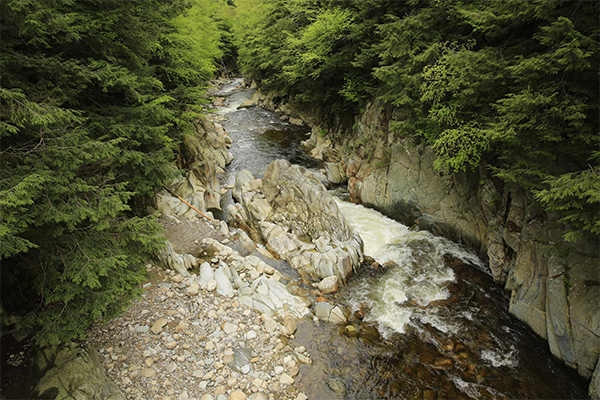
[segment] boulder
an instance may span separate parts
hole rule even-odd
[[[220,210],[221,188],[217,176],[234,159],[228,149],[232,141],[219,123],[207,117],[198,121],[195,125],[195,133],[188,135],[184,135],[183,140],[179,148],[178,167],[188,171],[186,175],[168,185],[169,191],[180,197],[204,214],[210,209]],[[176,197],[167,192],[157,194],[156,201],[157,207],[163,215],[176,215],[188,218],[203,218],[200,214]]]
[[[334,293],[338,291],[338,280],[337,276],[333,275],[323,279],[318,285],[318,289],[323,293],[327,294]]]
[[[101,400],[125,400],[126,398],[116,385],[105,374],[97,352],[92,346],[68,342],[56,346],[50,345],[44,345],[38,349],[33,359],[33,365],[35,377],[32,394],[34,398],[54,399]]]
[[[165,269],[170,269],[175,271],[185,277],[190,276],[188,270],[198,266],[198,259],[190,254],[180,254],[175,251],[171,243],[167,240],[165,249],[161,250],[158,255],[158,259],[161,265]]]
[[[363,258],[363,246],[362,241],[339,210],[335,201],[323,185],[320,179],[305,169],[284,160],[276,160],[270,164],[261,182],[257,183],[247,171],[239,174],[236,180],[236,189],[233,193],[239,204],[230,208],[230,225],[246,230],[254,240],[262,242],[272,255],[286,261],[299,271],[301,275],[317,280],[331,276],[336,276],[340,282],[345,283],[347,279],[361,263]]]
[[[348,178],[344,169],[341,162],[337,162],[331,163],[328,162],[324,163],[326,174],[328,181],[334,184],[342,184],[347,182]]]

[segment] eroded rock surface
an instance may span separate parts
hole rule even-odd
[[[106,376],[97,351],[91,345],[80,345],[69,341],[58,346],[47,345],[39,348],[33,360],[34,370],[39,378],[32,392],[33,398],[56,399],[101,400],[125,400],[126,398],[114,382]]]
[[[363,258],[363,246],[362,241],[339,210],[334,200],[320,181],[305,169],[284,160],[276,160],[270,164],[262,180],[256,179],[246,170],[238,175],[233,193],[238,203],[229,207],[230,224],[246,230],[252,239],[260,243],[264,243],[267,249],[278,258],[286,261],[296,269],[305,280],[318,280],[335,275],[343,284],[361,263]]]

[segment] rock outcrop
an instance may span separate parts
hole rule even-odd
[[[562,242],[563,228],[557,221],[557,215],[548,215],[537,207],[531,196],[520,190],[506,186],[489,175],[485,169],[452,174],[434,170],[433,163],[435,155],[428,146],[397,135],[386,128],[390,119],[402,120],[389,106],[377,101],[370,103],[362,114],[356,117],[354,135],[340,135],[341,126],[326,128],[319,111],[294,108],[293,104],[276,104],[272,97],[258,94],[257,102],[263,106],[301,116],[312,126],[312,136],[304,144],[315,158],[324,160],[329,181],[336,184],[347,183],[352,200],[377,209],[385,214],[409,225],[413,224],[471,247],[488,263],[490,273],[498,284],[503,285],[510,294],[510,312],[526,323],[538,334],[547,340],[552,353],[591,381],[589,394],[593,398],[600,399],[600,252],[598,243],[582,242],[566,245]]]
[[[197,122],[195,134],[185,135],[179,147],[177,165],[180,169],[184,169],[188,171],[185,176],[176,181],[169,184],[169,189],[171,193],[165,191],[159,194],[156,199],[157,207],[163,215],[175,215],[190,218],[201,217],[199,213],[171,194],[172,193],[180,197],[199,211],[206,214],[209,209],[220,210],[220,206],[222,190],[217,177],[218,173],[224,173],[224,168],[234,159],[228,150],[231,144],[231,139],[217,121],[213,119],[203,119]]]
[[[335,275],[343,284],[362,261],[362,241],[339,210],[335,202],[318,178],[313,177],[309,171],[283,160],[276,160],[270,164],[262,180],[256,179],[247,171],[241,172],[237,177],[233,195],[239,202],[228,209],[230,217],[230,225],[239,227],[247,231],[252,239],[259,243],[263,243],[274,256],[287,262],[296,269],[305,280],[318,280]]]
[[[102,400],[125,400],[126,398],[114,382],[105,375],[104,370],[97,352],[91,345],[80,345],[69,341],[58,346],[46,345],[39,348],[33,360],[34,373],[37,377],[32,394],[34,398],[53,399]]]

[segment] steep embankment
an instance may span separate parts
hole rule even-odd
[[[373,207],[392,217],[448,237],[474,248],[488,263],[490,273],[498,284],[503,285],[510,297],[510,312],[530,326],[535,332],[548,341],[552,353],[587,378],[592,378],[590,394],[594,399],[599,397],[600,366],[598,362],[600,351],[600,320],[599,243],[581,241],[567,245],[562,241],[563,227],[557,221],[558,216],[544,213],[525,191],[512,188],[491,177],[484,168],[465,173],[443,173],[434,169],[434,153],[427,145],[415,143],[411,138],[397,138],[383,128],[393,110],[379,103],[372,103],[356,119],[354,136],[337,132],[324,133],[316,110],[296,109],[287,104],[275,104],[269,96],[257,95],[254,100],[263,107],[287,112],[308,122],[313,128],[311,137],[306,143],[314,156],[325,161],[329,180],[335,183],[347,183],[354,200]]]

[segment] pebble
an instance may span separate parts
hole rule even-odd
[[[100,324],[91,328],[87,335],[90,343],[99,349],[106,373],[130,400],[272,400],[307,400],[306,396],[294,385],[299,371],[298,364],[311,363],[310,357],[303,346],[291,349],[280,342],[279,335],[285,333],[290,334],[296,330],[291,317],[285,322],[253,309],[238,301],[236,296],[228,297],[218,294],[210,281],[192,295],[195,290],[194,279],[156,269],[161,278],[143,286],[147,289],[122,315],[108,323],[108,329]],[[165,296],[170,290],[172,297]]]
[[[235,390],[231,392],[228,398],[228,400],[246,400],[247,398],[246,394],[240,390]]]

